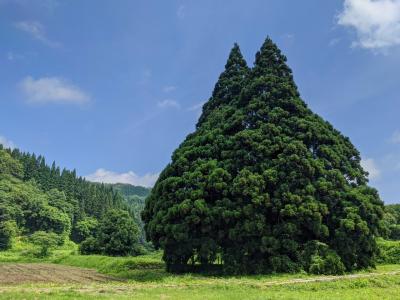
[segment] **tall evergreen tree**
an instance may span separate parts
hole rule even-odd
[[[247,78],[248,68],[236,44],[231,51],[224,70],[216,84],[212,97],[203,109],[203,114],[199,121],[198,130],[187,138],[180,147],[173,155],[173,162],[163,171],[156,187],[157,191],[152,193],[147,202],[143,217],[147,222],[146,229],[149,237],[157,247],[164,248],[164,258],[167,263],[167,267],[177,271],[185,266],[189,259],[194,263],[194,253],[203,264],[211,263],[215,258],[218,252],[217,237],[218,232],[212,231],[217,227],[218,216],[221,211],[222,203],[215,203],[216,198],[226,186],[220,186],[223,182],[224,170],[218,166],[225,143],[222,126],[210,128],[208,123],[202,124],[207,121],[208,114],[216,111],[221,122],[227,115],[235,114],[229,103],[239,96],[242,83]],[[223,124],[215,121],[215,125]]]
[[[234,98],[238,96],[247,77],[249,70],[247,64],[242,55],[238,44],[235,43],[230,53],[225,67],[225,71],[220,75],[211,97],[208,102],[206,102],[203,108],[203,112],[199,119],[197,126],[198,127],[205,121],[210,113],[219,107],[230,104]]]
[[[243,272],[294,271],[302,268],[312,272],[335,273],[373,265],[376,252],[375,237],[379,232],[384,207],[376,191],[367,186],[367,173],[360,167],[360,155],[350,141],[328,123],[311,111],[300,97],[290,69],[286,63],[286,59],[271,39],[267,38],[257,55],[254,67],[249,72],[237,45],[232,49],[225,69],[216,85],[212,96],[204,108],[195,132],[189,135],[174,153],[171,162],[164,170],[147,200],[143,216],[148,237],[152,240],[155,246],[163,248],[167,268],[172,271],[186,270],[189,263],[197,261],[204,265],[214,263],[219,253],[226,271]]]

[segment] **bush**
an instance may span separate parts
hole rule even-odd
[[[62,237],[61,237],[55,233],[51,232],[40,231],[36,231],[36,232],[31,235],[30,234],[29,240],[31,243],[39,247],[40,249],[39,253],[37,253],[38,258],[39,257],[46,257],[50,255],[51,254],[51,250],[60,244],[60,239],[62,239]]]
[[[15,222],[13,221],[3,221],[5,222],[0,222],[0,251],[7,250],[11,248],[12,246],[12,239],[15,235],[17,227]]]
[[[102,249],[100,247],[96,238],[94,237],[89,237],[83,241],[80,245],[79,248],[79,252],[82,254],[87,255],[94,254],[98,254],[102,253]]]
[[[400,264],[400,241],[392,241],[380,239],[378,241],[378,245],[380,252],[378,258],[378,263],[387,264]]]
[[[72,236],[72,240],[78,243],[79,243],[85,240],[90,237],[95,237],[96,233],[99,223],[96,218],[88,217],[80,221],[78,221],[74,227]]]
[[[392,225],[389,227],[390,233],[389,238],[393,240],[400,240],[400,224],[396,224],[398,225]]]
[[[311,241],[306,244],[305,249],[302,254],[303,260],[303,264],[305,271],[314,274],[336,275],[345,273],[345,267],[341,259],[337,253],[329,248],[326,244],[316,241]]]
[[[135,255],[144,253],[146,250],[139,246],[138,240],[139,234],[139,229],[132,217],[125,211],[121,210],[111,210],[102,218],[99,224],[96,236],[92,237],[89,237],[82,242],[80,246],[80,252],[83,254],[102,254],[114,256],[120,256]]]

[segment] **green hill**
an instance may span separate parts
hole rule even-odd
[[[132,230],[141,222],[135,207],[132,199],[127,201],[121,193],[109,185],[88,182],[84,178],[77,176],[75,170],[60,169],[54,162],[51,166],[47,164],[44,157],[22,152],[17,149],[4,149],[0,144],[0,250],[12,247],[12,241],[14,236],[33,237],[40,237],[48,242],[52,238],[58,237],[57,243],[61,244],[68,239],[80,243],[91,237],[90,250],[104,254],[105,244],[114,239],[117,232],[105,232],[107,222],[111,225],[107,217],[112,215],[119,220],[123,219],[125,223],[119,227],[130,226],[129,234],[136,231],[135,236],[130,236],[128,240],[137,240],[139,236],[137,230]],[[144,191],[139,188],[138,197],[143,197]],[[128,249],[126,253],[134,254]],[[92,244],[96,241],[96,247]],[[99,237],[97,241],[94,237]],[[109,249],[117,247],[115,245]]]

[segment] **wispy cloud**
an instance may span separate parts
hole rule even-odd
[[[165,100],[158,102],[157,106],[160,108],[173,108],[180,109],[180,104],[175,100],[169,99],[165,99]]]
[[[141,77],[139,81],[138,82],[139,85],[144,85],[148,84],[152,76],[152,72],[151,69],[146,69],[142,71]]]
[[[148,187],[152,187],[155,183],[158,178],[159,173],[148,173],[142,176],[138,175],[132,171],[129,171],[125,173],[119,173],[107,170],[100,168],[93,173],[85,176],[86,179],[93,182],[112,183],[123,183],[142,186]]]
[[[9,51],[6,56],[8,61],[13,61],[21,59],[25,58],[24,57],[23,55],[15,53],[11,51]]]
[[[32,7],[39,8],[42,12],[44,9],[47,13],[51,13],[60,5],[59,0],[42,0],[38,1],[26,0],[0,0],[0,5],[8,5],[8,4],[21,6],[20,7],[25,10],[32,9]]]
[[[361,160],[361,165],[364,169],[366,171],[369,173],[369,179],[374,180],[379,179],[381,175],[381,171],[377,165],[374,159],[370,158],[366,158]]]
[[[178,88],[177,87],[172,85],[167,85],[169,86],[164,86],[163,88],[163,92],[165,93],[169,93],[174,91]]]
[[[386,48],[391,46],[400,45],[400,0],[345,0],[343,10],[338,17],[338,24],[355,29],[358,37],[357,41],[353,42],[353,46],[357,46],[370,49],[379,49]]]
[[[202,102],[201,102],[187,108],[187,111],[197,111],[201,110],[201,109],[205,103],[204,101]]]
[[[39,41],[40,41],[46,45],[52,47],[58,47],[62,45],[58,42],[53,41],[49,39],[46,35],[46,31],[44,25],[39,22],[35,21],[23,21],[15,23],[15,27],[20,30],[28,34],[33,38]]]
[[[331,47],[335,46],[340,43],[341,39],[339,38],[334,38],[329,41],[329,46]]]
[[[55,77],[44,77],[35,79],[30,76],[28,76],[19,83],[20,88],[26,96],[29,103],[38,103],[42,104],[49,103],[59,103],[82,104],[87,103],[90,99],[89,95],[76,86],[72,84],[61,78]]]
[[[1,144],[6,148],[8,148],[12,149],[16,148],[16,146],[14,142],[10,140],[9,140],[3,136],[0,136],[0,144]]]
[[[398,130],[396,130],[393,134],[391,138],[390,137],[390,142],[391,142],[395,144],[400,144],[400,131]]]
[[[176,12],[178,18],[183,19],[186,15],[185,7],[184,5],[180,5],[177,10],[177,14]]]

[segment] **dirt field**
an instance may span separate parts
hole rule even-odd
[[[59,265],[52,264],[32,263],[25,263],[21,264],[17,263],[7,263],[3,264],[0,264],[0,286],[5,285],[10,285],[26,283],[81,283],[104,282],[113,280],[113,278],[99,273],[93,270]]]

